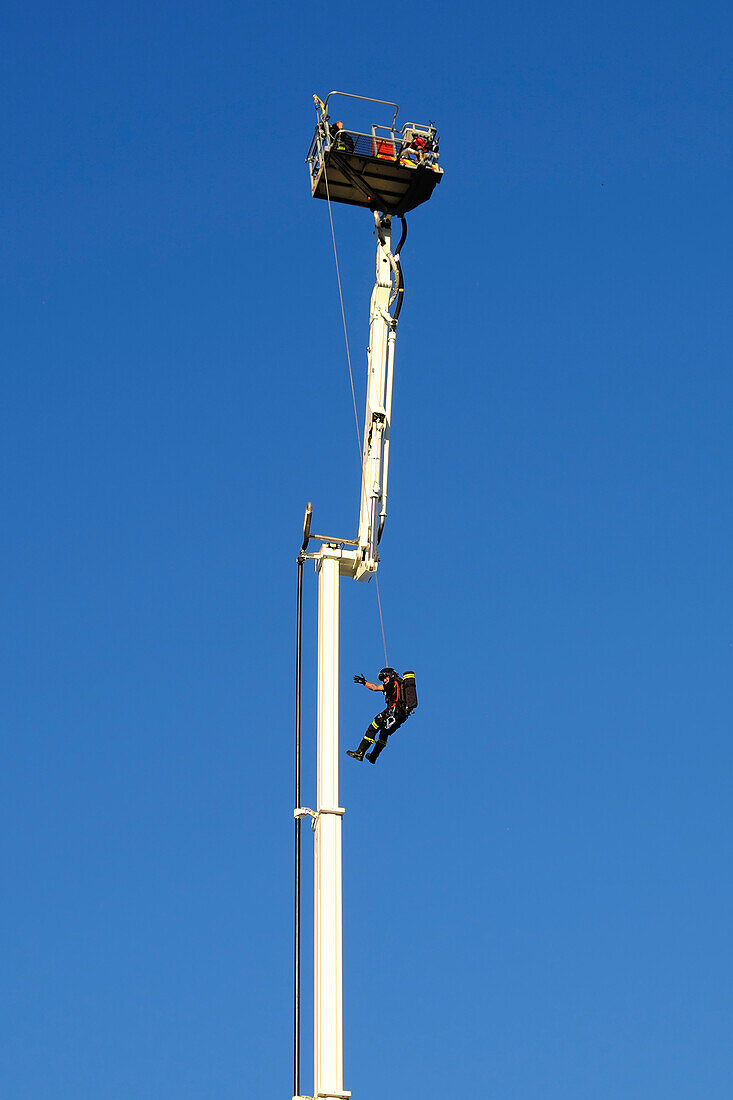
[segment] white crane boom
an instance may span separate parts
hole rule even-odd
[[[387,486],[396,329],[397,319],[388,311],[400,292],[398,261],[391,251],[391,216],[375,214],[375,236],[377,240],[376,279],[371,299],[366,401],[362,458],[362,473],[357,555],[355,579],[368,581],[377,569],[379,559],[377,548],[386,517]]]

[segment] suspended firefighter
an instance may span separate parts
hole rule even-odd
[[[388,737],[405,722],[417,705],[417,698],[414,672],[407,670],[402,678],[393,668],[388,667],[379,671],[379,684],[369,683],[363,675],[354,676],[354,682],[365,686],[370,690],[384,693],[387,706],[372,721],[356,750],[347,750],[347,755],[361,762],[365,757],[372,765],[386,746]]]

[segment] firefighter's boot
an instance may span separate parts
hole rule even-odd
[[[366,759],[371,763],[374,764],[382,751],[387,746],[387,741],[380,738],[376,742],[372,750],[366,755]]]
[[[356,750],[347,750],[347,755],[358,761],[363,761],[365,753],[371,744],[373,744],[373,739],[365,736]]]

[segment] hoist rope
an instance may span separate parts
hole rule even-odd
[[[385,661],[385,667],[389,667],[389,663],[387,653],[387,647],[384,626],[380,593],[379,588],[379,580],[377,575],[375,573],[375,578],[378,607],[383,644]]]
[[[324,175],[333,247],[339,294],[342,319],[351,390],[355,423],[357,451],[358,459],[361,465],[361,452],[360,429],[351,359],[341,280],[340,271],[328,182],[328,171],[324,161]]]
[[[322,148],[322,158],[327,201],[338,286],[350,382],[355,423],[357,454],[357,461],[359,465],[361,474],[360,495],[364,489],[365,468],[362,455],[361,444],[361,433],[355,395],[355,390],[351,360],[345,311],[340,274],[340,270],[328,182],[328,171]]]
[[[362,489],[364,476],[361,443],[361,437],[349,343],[337,248],[328,181],[328,171],[323,150],[322,157],[324,173],[324,178],[338,287],[352,398],[355,423],[357,456],[362,472]],[[378,577],[375,572],[375,579],[380,626],[382,637],[385,660],[385,666],[388,666],[387,647]],[[395,321],[400,312],[403,286],[400,267],[400,277],[398,283],[398,306],[395,316]],[[403,230],[400,245],[404,244],[407,233],[406,220],[401,216]]]

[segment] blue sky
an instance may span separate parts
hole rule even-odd
[[[245,5],[218,3],[7,5],[3,19],[3,622],[0,850],[3,866],[0,1093],[13,1100],[200,1100],[291,1096],[292,755],[295,564],[303,506],[313,500],[316,530],[353,532],[360,480],[326,204],[311,200],[304,160],[315,119],[311,96],[337,88],[399,101],[402,119],[437,121],[445,176],[432,201],[411,215],[396,370],[390,501],[380,575],[390,662],[418,670],[421,708],[370,770],[343,759],[345,918],[345,1085],[355,1096],[435,1099],[460,1093],[503,1100],[727,1100],[733,1088],[731,974],[731,610],[730,131],[725,98],[731,19],[725,4],[515,4]],[[342,584],[343,747],[355,743],[373,714],[373,698],[350,682],[355,671],[374,676],[383,662],[374,586]],[[361,413],[373,249],[369,213],[344,207],[334,212]],[[304,802],[313,804],[315,583],[306,575]],[[303,1090],[310,1091],[310,1037],[305,1033]]]

